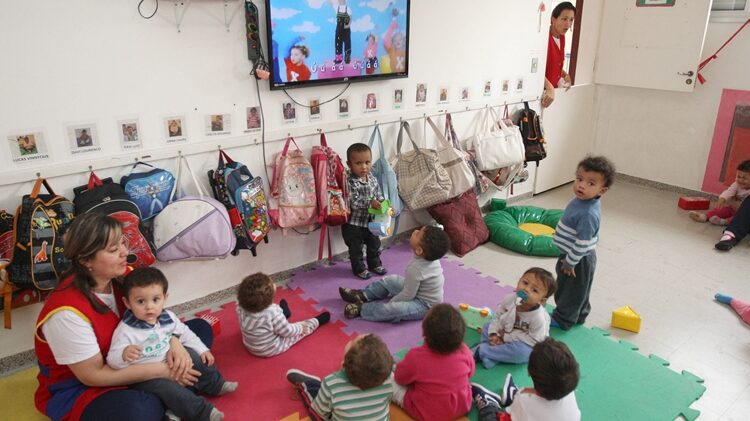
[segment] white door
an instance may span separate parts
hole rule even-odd
[[[712,0],[615,0],[604,2],[600,37],[594,82],[602,84],[690,92],[695,88],[697,67],[700,61]],[[640,7],[636,3],[649,5],[665,3],[674,5],[657,7],[650,6]]]

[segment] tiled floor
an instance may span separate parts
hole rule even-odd
[[[729,308],[715,302],[712,295],[718,291],[750,301],[750,241],[745,241],[726,254],[712,249],[721,232],[720,227],[692,222],[677,205],[678,194],[622,182],[617,184],[604,196],[597,269],[591,299],[593,310],[586,324],[607,329],[615,336],[636,344],[644,355],[655,354],[670,361],[672,370],[688,370],[704,379],[707,391],[692,407],[701,411],[700,420],[750,420],[750,328],[742,323]],[[489,243],[463,258],[466,265],[498,278],[504,283],[513,283],[529,266],[540,266],[554,272],[555,260],[520,256]],[[630,304],[643,318],[641,332],[637,334],[610,328],[611,310]],[[549,208],[563,208],[573,196],[569,184],[522,203]],[[612,393],[616,393],[616,380],[612,379]]]

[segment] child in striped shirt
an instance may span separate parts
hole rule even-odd
[[[294,368],[287,372],[287,379],[299,389],[306,406],[314,419],[338,420],[371,420],[376,421],[389,419],[389,405],[393,391],[393,379],[392,374],[393,360],[387,347],[379,336],[372,334],[367,334],[356,337],[346,345],[342,369],[327,376],[322,380]]]
[[[330,312],[321,313],[313,318],[290,324],[287,319],[292,315],[286,300],[282,299],[278,305],[273,303],[276,287],[270,277],[262,273],[256,273],[245,277],[239,287],[237,312],[241,328],[244,346],[251,354],[262,357],[269,357],[280,354],[330,320]]]
[[[576,324],[583,324],[591,309],[589,299],[596,263],[595,247],[598,241],[601,216],[601,198],[610,188],[614,180],[615,170],[613,165],[607,158],[600,156],[588,156],[578,164],[574,185],[575,198],[568,204],[554,234],[554,243],[562,252],[556,266],[558,287],[555,295],[556,308],[552,315],[551,325],[567,330]]]

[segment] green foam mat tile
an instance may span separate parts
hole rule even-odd
[[[579,362],[581,377],[578,387],[575,392],[583,421],[618,420],[658,420],[671,421],[681,416],[690,421],[696,420],[700,412],[688,407],[703,395],[706,389],[702,379],[686,371],[678,373],[670,369],[666,360],[653,355],[647,357],[637,352],[637,347],[625,341],[616,341],[609,337],[609,333],[601,329],[576,326],[567,332],[556,328],[551,329],[551,336],[566,343]],[[520,388],[533,386],[525,365],[500,364],[492,369],[485,369],[480,362],[471,381],[479,383],[499,393],[507,373],[512,373],[516,385]],[[470,346],[479,342],[480,336],[476,331],[468,330],[465,336],[465,343]],[[478,420],[478,412],[475,407],[467,417],[471,420]],[[399,359],[404,356],[406,349],[396,354]]]

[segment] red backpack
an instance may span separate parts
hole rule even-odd
[[[332,258],[330,231],[325,228],[331,226],[343,225],[348,221],[350,214],[347,186],[345,176],[345,168],[340,157],[332,148],[327,145],[325,135],[321,132],[320,141],[320,146],[313,146],[311,156],[311,164],[313,168],[317,201],[317,211],[318,219],[321,229],[318,260],[322,260],[324,243],[327,233],[328,241],[329,262]]]

